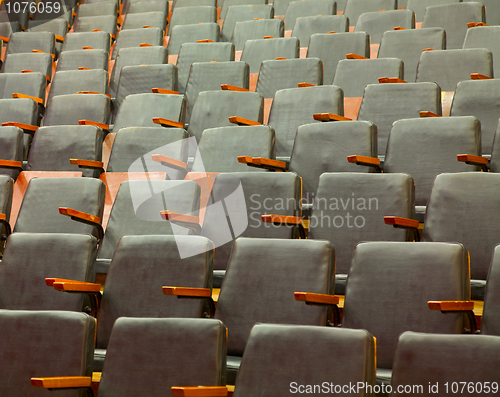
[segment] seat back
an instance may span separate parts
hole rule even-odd
[[[261,19],[236,22],[231,40],[235,46],[235,51],[242,51],[247,40],[252,40],[261,39],[265,36],[269,36],[275,38],[284,37],[284,23],[282,19],[278,18],[274,19]]]
[[[48,76],[48,83],[52,76],[52,66],[53,60],[51,55],[47,53],[14,53],[7,56],[4,63],[2,66],[2,73],[22,73],[23,70],[29,70],[33,72],[43,73],[41,74]]]
[[[97,69],[108,70],[108,52],[101,49],[86,49],[88,50],[79,49],[81,50],[67,51],[62,52],[59,58],[57,66],[57,71],[76,70],[81,67],[92,69]]]
[[[250,67],[250,73],[259,73],[261,67],[261,63],[266,60],[274,60],[279,57],[290,59],[299,58],[299,50],[300,44],[297,38],[294,37],[280,38],[266,39],[261,38],[252,40],[247,40],[244,46],[241,56],[241,61],[246,62]]]
[[[107,94],[108,82],[109,79],[107,71],[100,69],[95,69],[91,70],[75,70],[59,71],[55,73],[48,96],[48,103],[54,96],[63,95],[75,94],[81,91],[88,91],[98,93]]]
[[[416,21],[420,23],[423,21],[426,8],[429,6],[434,6],[448,4],[455,4],[460,2],[460,0],[408,0],[406,8],[413,11],[415,13]]]
[[[375,11],[377,12],[369,12],[365,13],[360,16],[356,25],[354,31],[363,31],[368,33],[371,39],[371,44],[380,44],[382,36],[386,31],[391,31],[396,27],[402,27],[405,29],[415,29],[415,16],[412,10],[405,9],[403,10],[390,10],[383,12]]]
[[[0,209],[1,213],[5,214],[6,218],[6,222],[10,220],[11,208],[12,204],[13,188],[14,182],[10,176],[6,175],[0,175]],[[0,233],[4,236],[6,236],[6,230],[4,225],[0,225]]]
[[[141,29],[145,26],[149,26],[162,30],[162,35],[166,28],[167,20],[167,14],[163,11],[153,11],[147,12],[145,9],[144,11],[139,9],[140,12],[127,14],[122,26],[121,31]]]
[[[72,33],[68,33],[65,37],[61,52],[75,50],[79,50],[85,47],[90,47],[95,49],[99,49],[103,50],[109,54],[110,48],[110,38],[108,33],[102,31],[97,32],[90,32]]]
[[[19,93],[42,99],[45,105],[45,91],[47,82],[46,75],[39,73],[2,73],[0,76],[0,99],[11,99],[13,93]]]
[[[62,125],[78,125],[80,120],[89,120],[95,122],[108,124],[110,112],[110,100],[106,95],[100,94],[69,94],[67,95],[59,95],[52,98],[45,112],[43,123],[44,126]]]
[[[492,53],[493,61],[494,75],[499,76],[500,74],[500,67],[499,63],[500,55],[500,26],[482,26],[477,29],[469,29],[468,28],[463,47],[464,49],[471,48],[487,48]],[[497,64],[494,63],[494,59],[497,59]]]
[[[169,55],[178,55],[181,46],[185,43],[192,43],[201,40],[210,40],[217,43],[220,39],[220,26],[214,22],[205,22],[207,23],[184,25],[178,25],[173,28],[171,32],[167,47]]]
[[[178,25],[185,25],[203,23],[215,23],[217,20],[217,9],[212,6],[197,6],[195,7],[184,7],[174,8],[170,21],[167,35],[171,35],[173,28]]]
[[[223,23],[221,30],[221,41],[230,41],[233,35],[234,27],[237,22],[258,19],[274,19],[274,9],[272,5],[266,4],[257,4],[255,5],[248,5],[232,6],[228,11]]]
[[[397,7],[397,1],[393,0],[348,0],[345,6],[344,14],[349,18],[350,24],[352,26],[356,26],[359,16],[364,13],[368,12],[372,12],[384,10],[395,10]]]
[[[219,19],[225,19],[227,14],[228,9],[232,6],[249,5],[256,5],[260,4],[263,5],[268,4],[268,0],[229,0],[222,2],[222,4]]]
[[[24,157],[24,132],[19,128],[11,126],[0,127],[0,159],[14,161],[23,161]],[[2,168],[4,169],[0,169],[0,174],[8,176],[14,179],[16,179],[20,171],[15,169]]]
[[[33,49],[43,51],[51,54],[55,54],[55,35],[51,32],[13,32],[10,38],[6,54],[7,55],[15,53],[31,53]]]
[[[314,16],[299,16],[296,20],[291,35],[298,38],[301,47],[308,47],[312,35],[320,33],[336,32],[340,33],[349,31],[349,21],[345,15],[316,15]]]
[[[160,28],[156,27],[145,29],[141,27],[136,29],[129,29],[123,30],[118,34],[116,42],[113,48],[111,59],[116,59],[117,55],[121,48],[139,47],[141,43],[145,43],[149,44],[153,46],[161,46],[163,42],[163,33]]]
[[[284,22],[287,30],[292,30],[298,17],[322,15],[336,15],[336,3],[332,0],[304,0],[302,1],[293,1],[289,4],[285,14]]]
[[[487,286],[485,296],[485,300],[481,325],[481,333],[487,335],[493,335],[500,336],[500,323],[498,314],[500,309],[500,300],[498,286],[500,279],[500,268],[499,264],[500,254],[500,246],[495,246],[491,264],[488,274],[487,281]]]

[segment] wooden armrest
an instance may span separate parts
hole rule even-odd
[[[286,162],[270,159],[259,157],[254,157],[252,160],[253,165],[259,168],[262,168],[267,169],[273,171],[277,171],[286,172],[287,170]]]
[[[441,116],[432,112],[428,111],[420,111],[419,114],[421,118],[428,117],[441,117]]]
[[[493,77],[491,77],[478,73],[471,73],[470,77],[471,77],[472,80],[478,80],[489,79],[493,79]]]
[[[408,82],[402,79],[396,78],[392,78],[382,77],[378,79],[379,83],[406,83]]]
[[[250,90],[245,88],[244,88],[228,84],[222,84],[221,87],[222,90],[237,91],[247,92]]]
[[[298,87],[300,88],[313,87],[316,85],[304,82],[300,82],[302,83],[298,83]]]
[[[398,27],[394,27],[394,30],[404,30],[406,29],[400,26],[396,26]]]
[[[212,293],[212,291],[208,288],[195,288],[177,287],[163,286],[162,289],[164,295],[182,296],[187,297],[210,298]]]
[[[70,164],[79,166],[81,168],[100,169],[104,172],[103,165],[105,164],[101,161],[85,160],[79,159],[70,159]]]
[[[86,224],[90,225],[97,228],[98,238],[102,240],[104,233],[103,226],[99,223],[101,222],[101,218],[97,216],[91,215],[80,211],[65,207],[59,207],[59,213],[63,215],[68,216],[73,220]]]
[[[375,168],[377,172],[381,172],[380,163],[380,159],[372,157],[355,155],[349,155],[351,156],[347,156],[347,158],[348,162],[357,164],[358,165],[373,167]]]
[[[92,283],[77,282],[69,281],[55,281],[52,285],[55,290],[69,292],[92,293],[100,293],[100,284]]]
[[[153,45],[146,43],[140,43],[140,47],[153,47]]]
[[[55,35],[55,37],[56,41],[60,42],[64,42],[65,38],[63,36]]]
[[[170,120],[163,118],[156,117],[152,119],[155,124],[159,124],[164,127],[184,128],[184,124],[183,123]]]
[[[336,305],[339,303],[339,298],[338,296],[323,294],[314,293],[298,292],[294,292],[294,296],[296,301],[302,301],[311,304],[334,305]]]
[[[12,122],[6,122],[1,124],[3,125],[1,126],[14,126],[24,130],[24,132],[33,133],[40,127],[32,125],[22,123]]]
[[[83,46],[82,49],[85,50],[92,50],[95,48],[88,46]]]
[[[32,53],[46,53],[45,51],[34,49],[32,49]],[[51,55],[54,60],[55,58],[55,54],[50,53],[50,55]]]
[[[488,164],[488,159],[484,157],[480,156],[465,154],[458,154],[456,159],[460,162],[464,162],[467,164],[471,164],[476,165],[483,166]]]
[[[224,386],[208,387],[201,386],[195,387],[179,387],[175,386],[171,388],[173,397],[224,397],[228,395],[228,387]]]
[[[468,28],[471,28],[481,26],[490,26],[482,22],[470,22],[468,23],[467,24]]]
[[[182,214],[177,213],[172,211],[167,210],[160,212],[161,217],[165,220],[167,220],[174,224],[187,228],[191,230],[196,234],[201,234],[201,227],[199,221],[199,217],[197,216]]]
[[[276,225],[280,225],[295,226],[302,225],[302,221],[301,217],[293,216],[284,216],[271,214],[269,215],[261,215],[262,222],[267,223],[272,223]]]
[[[334,34],[337,32],[335,31],[330,31],[326,33],[330,34]]]
[[[14,169],[18,169],[22,170],[22,162],[20,161],[2,160],[0,160],[0,168]]]
[[[435,51],[435,49],[431,48],[426,48],[422,50],[423,52],[426,51]]]
[[[356,54],[352,53],[348,53],[347,55],[346,53],[346,59],[369,59],[369,58]]]
[[[45,278],[45,282],[47,286],[52,287],[54,283],[59,282],[64,282],[81,283],[85,283],[87,282],[82,282],[80,281],[67,279],[57,278]]]
[[[313,115],[314,120],[325,122],[334,121],[351,121],[352,119],[342,116],[331,113],[317,113]]]
[[[468,311],[474,309],[474,301],[428,301],[428,306],[430,310],[437,310],[445,312],[448,311]]]
[[[108,131],[109,129],[109,125],[107,124],[96,122],[88,120],[79,120],[79,125],[91,125],[96,126],[104,130]]]
[[[251,120],[243,118],[236,116],[232,116],[230,117],[229,118],[229,122],[233,124],[236,124],[242,126],[262,125],[261,123]]]
[[[20,72],[23,73],[34,73],[34,71],[26,69],[24,69]]]
[[[389,216],[385,216],[384,219],[385,224],[389,225],[393,225],[395,227],[411,228],[418,229],[419,223],[419,221],[411,219],[401,217]]]
[[[252,165],[253,163],[253,157],[249,156],[238,156],[237,158],[238,162],[243,164]]]
[[[31,378],[31,383],[33,387],[36,387],[50,389],[73,388],[81,388],[90,387],[92,379],[91,377],[77,376],[72,377],[53,377],[35,378]]]
[[[208,39],[203,39],[201,40],[197,40],[196,43],[212,43],[215,41]]]
[[[168,90],[160,88],[152,88],[152,93],[162,94],[175,95],[179,95],[179,93],[178,91]]]
[[[43,105],[43,99],[36,97],[23,94],[19,93],[14,93],[13,92],[12,97],[17,99],[26,98],[31,99],[38,103],[39,104]]]
[[[97,95],[95,94],[100,95],[105,95],[109,98],[111,99],[111,96],[112,95],[103,93],[91,91],[78,91],[77,94],[90,94]]]
[[[10,42],[9,41],[9,38],[4,36],[0,36],[0,40],[1,40],[6,43]]]
[[[143,25],[143,28],[152,28],[152,26],[150,25]]]
[[[177,169],[178,170],[185,171],[187,167],[187,164],[183,162],[163,155],[157,154],[153,154],[152,156],[152,160],[156,162],[160,163],[165,166],[169,166]]]
[[[92,69],[85,67],[78,67],[78,70],[92,70]],[[82,93],[81,91],[80,93]]]
[[[289,58],[281,57],[276,57],[275,60],[286,60]]]

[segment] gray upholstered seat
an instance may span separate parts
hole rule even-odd
[[[441,116],[441,91],[439,87],[436,83],[427,82],[423,83],[398,83],[370,84],[366,87],[359,111],[357,120],[365,120],[373,122],[378,127],[378,152],[382,157],[386,152],[387,142],[393,123],[398,120],[410,118],[419,118],[419,111],[429,111]]]
[[[36,73],[0,73],[0,99],[10,99],[14,93],[18,93],[30,96],[36,98],[42,99],[42,105],[45,104],[45,91],[47,82],[45,74],[34,72]]]
[[[160,27],[154,27],[146,29],[142,28],[139,28],[124,30],[119,33],[113,50],[111,59],[116,59],[117,55],[121,48],[139,47],[141,43],[149,44],[152,46],[162,46],[163,40],[163,33]]]
[[[95,93],[107,94],[108,84],[108,72],[102,69],[80,70],[71,70],[59,71],[55,73],[50,88],[47,101],[48,104],[54,96],[76,94],[82,91],[88,91]]]
[[[179,54],[180,47],[185,43],[192,43],[201,40],[210,40],[217,43],[220,39],[220,28],[218,24],[214,22],[206,22],[206,23],[183,25],[177,25],[172,29],[167,47],[169,55],[175,55]]]
[[[433,27],[441,27],[445,29],[447,38],[447,49],[458,49],[462,48],[468,28],[467,23],[472,22],[485,22],[485,9],[483,4],[479,2],[470,2],[466,1],[453,4],[449,4],[432,6],[427,7],[424,16],[422,24],[422,28]]]
[[[91,17],[103,15],[116,15],[118,11],[117,3],[114,1],[102,1],[98,3],[82,3],[82,7],[78,6],[77,12],[75,18],[84,17]]]
[[[168,34],[169,36],[172,32],[173,27],[180,25],[185,25],[203,23],[215,23],[217,19],[217,9],[212,6],[198,6],[194,7],[184,7],[174,8],[170,21],[168,29]]]
[[[288,7],[289,3],[290,3],[295,0],[274,0],[273,5],[273,6],[275,10],[275,15],[284,16]]]
[[[29,17],[29,4],[26,10],[20,9],[18,13],[8,12],[9,10],[7,4],[11,2],[10,7],[12,7],[14,2],[4,1],[0,6],[0,23],[4,23],[7,22],[17,26],[18,29],[13,31],[19,31],[21,27],[26,27]],[[30,4],[36,1],[32,0],[27,3]]]
[[[442,50],[446,49],[446,34],[443,28],[425,28],[423,29],[391,30],[384,32],[381,40],[378,54],[378,58],[398,58],[402,60],[404,64],[404,75],[406,81],[411,82],[415,81],[418,62],[423,50],[430,48],[436,50]]]
[[[10,219],[13,191],[14,180],[7,175],[0,175],[0,209],[1,213],[5,214],[5,218],[8,223]],[[7,235],[7,231],[5,225],[1,224],[0,227],[0,232],[4,241]],[[3,243],[2,245],[2,252],[3,250]]]
[[[324,71],[323,84],[327,85],[332,84],[339,60],[347,58],[345,54],[352,53],[366,57],[370,57],[370,38],[366,32],[357,32],[345,33],[344,32],[333,34],[313,34],[310,40],[307,55],[307,57],[315,57],[321,59],[324,65]]]
[[[499,25],[500,23],[499,5],[497,1],[493,0],[483,0],[482,3],[484,4],[486,11],[486,23],[490,25]]]
[[[75,50],[79,50],[85,47],[90,47],[96,49],[101,49],[108,53],[109,53],[110,49],[110,38],[108,33],[100,31],[102,32],[91,32],[69,33],[66,35],[61,52]]]
[[[133,0],[129,1],[125,1],[124,6],[122,11],[122,15],[127,14],[139,13],[154,12],[162,12],[166,15],[168,15],[169,9],[169,2],[166,0]]]
[[[150,12],[128,13],[123,23],[122,28],[120,32],[127,30],[137,29],[141,29],[145,26],[150,26],[153,28],[159,28],[163,32],[165,31],[167,23],[166,17],[168,17],[164,11],[152,11]]]
[[[343,115],[343,99],[342,90],[336,86],[320,86],[318,87],[311,87],[293,88],[277,91],[272,104],[268,123],[276,132],[277,142],[276,155],[281,160],[286,160],[290,157],[297,129],[300,125],[313,123],[316,122],[312,116],[316,113],[331,113]]]
[[[45,279],[54,277],[85,282],[95,282],[95,276],[94,268],[97,252],[97,239],[87,234],[39,233],[15,233],[8,237],[0,271],[0,308],[11,310],[42,310],[87,311],[88,302],[84,295],[74,294],[62,294],[45,284]]]
[[[286,29],[291,31],[294,27],[297,17],[301,17],[323,15],[335,15],[337,7],[336,6],[336,2],[332,0],[304,0],[302,1],[292,1],[288,6],[286,11],[284,20]]]
[[[6,58],[2,68],[2,73],[20,73],[24,70],[29,70],[33,72],[37,72],[47,76],[49,83],[52,77],[52,66],[53,60],[51,55],[47,53],[12,53]]]
[[[415,14],[416,22],[422,22],[424,18],[425,11],[428,6],[434,6],[448,4],[455,4],[460,2],[460,0],[408,0],[406,8],[412,10]]]
[[[7,126],[3,127],[0,127],[0,160],[19,161],[24,161],[24,134],[22,129],[12,126]],[[20,170],[18,169],[4,168],[0,168],[0,175],[7,175],[15,180],[19,174]]]
[[[109,15],[107,16],[85,17],[78,18],[75,22],[73,28],[73,32],[91,32],[95,30],[99,30],[105,32],[109,34],[114,38],[116,36],[117,28],[117,17]]]
[[[303,385],[321,385],[326,378],[330,380],[323,386],[334,387],[329,392],[336,390],[335,394],[340,394],[339,390],[347,390],[349,385],[362,384],[367,388],[375,385],[375,345],[374,338],[367,331],[309,326],[258,324],[252,328],[241,365],[241,371],[236,380],[234,396],[259,395],[268,392],[275,395],[279,394],[287,384],[291,394],[304,389]],[[276,371],[278,361],[281,370]],[[303,366],[297,363],[305,364],[307,371]],[[268,377],[272,373],[272,380]]]
[[[500,172],[500,138],[493,140],[493,144],[491,152],[491,157],[489,167],[491,172]],[[500,137],[500,122],[499,125],[496,130],[495,135],[495,139],[497,135]]]
[[[350,26],[356,26],[359,16],[364,13],[368,12],[372,12],[384,10],[395,10],[397,7],[397,1],[395,0],[348,0],[345,7],[344,14],[349,18]]]
[[[216,7],[217,5],[217,1],[215,0],[174,0],[173,3],[173,8],[177,7],[178,8],[186,7],[201,6],[211,6]],[[219,6],[221,6],[224,2],[221,0]],[[139,1],[144,1],[142,0],[136,0]]]
[[[314,16],[299,16],[296,20],[291,35],[298,38],[301,47],[308,47],[309,45],[310,39],[313,34],[325,33],[332,32],[332,31],[337,33],[348,32],[349,28],[349,21],[345,15],[316,15]]]
[[[274,19],[274,9],[272,5],[266,4],[258,4],[256,5],[247,5],[233,6],[229,9],[225,19],[224,20],[221,31],[221,41],[230,41],[233,35],[234,27],[237,22],[258,19]]]
[[[383,34],[387,31],[391,31],[396,27],[402,27],[405,29],[415,29],[415,16],[412,10],[404,9],[406,10],[390,10],[383,12],[378,11],[365,13],[360,16],[356,25],[354,31],[364,31],[368,33],[371,39],[371,44],[376,44],[380,43]]]
[[[55,37],[54,33],[48,32],[18,32],[16,33],[12,33],[6,53],[6,55],[17,53],[31,53],[33,49],[43,51],[51,54],[55,54]]]
[[[229,0],[222,2],[222,4],[219,19],[225,19],[228,10],[230,6],[250,5],[259,5],[257,4],[263,5],[268,3],[268,0]]]
[[[284,37],[284,23],[282,19],[278,18],[274,19],[263,19],[244,21],[236,22],[231,40],[234,43],[236,51],[241,51],[245,45],[246,41],[249,40],[261,39],[265,36],[269,36],[275,38]]]
[[[64,38],[68,30],[68,21],[64,18],[49,19],[53,17],[52,15],[48,19],[42,20],[37,20],[35,13],[34,19],[28,21],[27,27],[27,31],[32,33],[51,32],[55,34],[56,38],[60,37]],[[62,47],[62,42],[57,38],[55,45],[55,58],[57,59],[61,51]],[[66,13],[67,17],[71,15],[71,10]]]
[[[494,249],[494,253],[488,274],[487,282],[481,327],[481,334],[490,335],[500,336],[500,324],[498,315],[500,308],[499,290],[498,285],[500,281],[500,248],[497,244]]]
[[[99,49],[78,49],[80,50],[66,51],[61,52],[57,65],[56,72],[70,70],[78,70],[79,68],[100,69],[108,71],[108,62],[109,54],[105,50]]]
[[[4,379],[0,386],[0,394],[5,397],[25,396],[32,397],[47,393],[47,391],[35,388],[31,385],[30,378],[44,376],[60,376],[60,374],[70,374],[74,376],[92,376],[92,359],[95,330],[95,319],[83,313],[77,313],[57,311],[19,311],[1,310],[0,315],[0,326],[2,330],[2,336],[0,343],[2,375]],[[67,396],[82,397],[84,394],[76,389],[65,392]],[[65,352],[56,357],[53,353],[61,349]]]
[[[70,94],[68,95],[60,95],[53,97],[47,108],[43,121],[43,126],[60,125],[79,125],[79,120],[88,120],[94,122],[107,124],[109,119],[110,98],[103,94]]]
[[[492,54],[493,59],[494,75],[500,76],[500,26],[478,26],[477,29],[468,29],[463,46],[464,49],[471,48],[487,48]],[[497,64],[494,63],[495,57],[497,60]]]
[[[250,73],[259,73],[263,61],[268,60],[274,60],[279,57],[290,59],[299,58],[299,50],[300,44],[298,39],[294,37],[265,39],[264,38],[249,40],[246,41],[241,56],[241,61],[247,63],[250,67]]]
[[[343,328],[365,329],[377,339],[377,367],[383,370],[384,379],[379,378],[379,382],[387,383],[393,364],[398,339],[401,333],[408,330],[431,333],[462,334],[465,324],[463,315],[459,313],[444,313],[429,310],[427,302],[433,300],[469,300],[470,294],[468,259],[468,251],[460,244],[452,243],[370,242],[358,244],[355,250],[346,290],[342,324]]]
[[[251,330],[256,323],[293,324],[325,326],[328,319],[326,307],[304,305],[295,301],[293,292],[302,291],[326,294],[333,294],[333,279],[335,272],[335,249],[328,241],[295,240],[264,238],[238,238],[235,242],[225,279],[219,296],[215,318],[224,322],[232,338],[228,339],[228,364],[234,362],[233,357],[241,357],[244,353]],[[232,384],[238,369],[228,365],[228,383]],[[263,176],[272,175],[266,172]]]
[[[417,69],[416,82],[430,81],[436,82],[443,91],[455,91],[456,86],[460,81],[469,80],[471,73],[479,73],[493,78],[492,56],[491,52],[483,48],[475,48],[473,49],[434,51],[425,51],[421,54]]]

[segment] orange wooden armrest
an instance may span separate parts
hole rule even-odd
[[[88,46],[83,46],[82,49],[85,50],[92,50],[95,48]]]
[[[356,54],[352,53],[348,53],[347,55],[346,53],[346,58],[349,59],[369,59],[369,58]]]
[[[335,31],[330,31],[326,33],[330,34],[334,34],[337,32]]]
[[[34,73],[34,71],[25,69],[20,72],[22,73]]]
[[[43,105],[43,99],[36,97],[23,94],[19,93],[14,93],[13,92],[12,97],[17,99],[26,98],[31,99],[40,104]]]
[[[202,386],[194,387],[179,387],[175,386],[171,388],[173,397],[224,397],[228,395],[228,387],[226,386],[206,387]]]
[[[196,234],[201,234],[201,227],[199,223],[199,217],[197,216],[182,214],[177,213],[172,211],[167,210],[160,212],[161,217],[165,220],[167,220],[174,224],[184,227],[188,228]]]
[[[183,123],[170,120],[163,118],[156,117],[152,119],[155,124],[159,124],[164,127],[171,127],[180,128],[184,128],[184,124]]]
[[[77,94],[90,94],[97,95],[95,94],[100,95],[105,95],[109,98],[111,98],[111,96],[112,95],[103,93],[91,91],[78,91]]]
[[[55,281],[52,286],[55,289],[59,291],[72,292],[78,292],[85,293],[90,292],[94,293],[96,292],[100,293],[100,284],[92,283],[75,282],[69,281]]]
[[[179,92],[177,91],[170,90],[159,88],[152,88],[152,93],[164,94],[175,95],[179,95]]]
[[[6,214],[4,213],[0,213],[0,220],[6,220]]]
[[[96,126],[104,130],[109,130],[109,125],[107,124],[96,122],[88,120],[79,120],[79,125],[91,125]]]
[[[251,165],[253,164],[252,159],[253,161],[253,157],[249,156],[238,156],[237,158],[238,162],[244,164]]]
[[[83,376],[74,376],[70,377],[57,377],[31,378],[31,383],[33,387],[45,388],[48,389],[71,388],[81,388],[90,387],[92,378]]]
[[[428,301],[428,306],[430,310],[451,311],[466,311],[474,309],[474,301]]]
[[[196,43],[212,43],[215,41],[208,39],[203,39],[201,40],[197,40]]]
[[[152,26],[150,25],[144,25],[143,28],[152,28]]]
[[[153,47],[153,45],[146,43],[140,43],[140,47]]]
[[[277,215],[271,214],[273,215],[261,215],[261,218],[264,223],[272,223],[278,225],[282,225],[282,224],[290,226],[297,225],[302,225],[302,221],[301,217],[293,216],[285,216]]]
[[[300,88],[313,87],[316,85],[308,83],[304,82],[301,82],[303,83],[298,83],[298,87]]]
[[[55,37],[56,41],[60,42],[64,42],[65,38],[63,36],[55,35]]]
[[[484,157],[480,156],[465,154],[458,154],[456,159],[460,162],[464,162],[471,165],[480,166],[483,170],[487,172],[488,170],[488,159]]]
[[[493,77],[491,77],[478,73],[471,73],[470,77],[471,77],[472,80],[478,80],[489,79],[493,79]]]
[[[268,169],[272,171],[281,171],[286,172],[287,170],[286,163],[287,162],[270,159],[259,157],[253,157],[252,162],[256,167]]]
[[[17,169],[21,169],[22,171],[22,162],[20,161],[2,160],[0,160],[0,168]]]
[[[187,164],[183,162],[160,154],[153,154],[152,156],[152,160],[156,162],[160,163],[165,166],[170,166],[177,169],[182,170],[186,170],[187,166]]]
[[[289,58],[281,57],[276,57],[275,60],[286,60]]]
[[[441,117],[441,116],[432,112],[428,111],[420,111],[419,114],[421,118],[428,117]]]
[[[352,119],[342,116],[331,113],[317,113],[313,115],[314,120],[325,122],[334,121],[351,121]]]
[[[385,224],[389,225],[405,227],[413,228],[417,228],[418,230],[419,222],[419,221],[411,219],[401,217],[389,216],[385,216],[384,219]]]
[[[272,39],[275,37],[271,36],[263,36],[263,39]]]
[[[92,70],[90,68],[84,67],[78,67],[78,70]]]
[[[183,296],[187,296],[205,298],[210,298],[212,291],[208,288],[195,288],[177,287],[163,286],[162,289],[164,295]]]
[[[490,26],[482,22],[470,22],[468,23],[467,24],[468,28],[476,27],[481,26]]]
[[[435,51],[435,49],[431,48],[426,48],[421,51]]]
[[[396,26],[398,27],[394,27],[394,30],[404,30],[406,29],[400,26]]]
[[[406,83],[408,82],[402,79],[396,78],[392,78],[382,77],[378,79],[379,83]]]
[[[7,43],[9,42],[9,38],[2,36],[0,36],[0,40],[2,40],[2,41]]]
[[[294,296],[296,301],[302,301],[308,303],[312,303],[330,305],[337,305],[339,302],[339,298],[338,296],[323,294],[314,293],[298,292],[294,292]]]
[[[77,283],[85,283],[87,282],[82,282],[80,281],[67,279],[57,278],[45,278],[45,282],[47,286],[52,287],[54,283],[66,282]]]
[[[261,123],[251,120],[243,118],[236,116],[232,116],[230,117],[229,118],[229,122],[233,124],[237,124],[241,126],[247,126],[258,125],[262,125]]]
[[[32,49],[32,52],[35,53],[46,53],[45,51],[34,49]],[[50,53],[50,54],[54,60],[55,57],[55,54]]]
[[[104,163],[101,161],[86,160],[80,159],[70,159],[70,164],[79,166],[81,168],[100,169],[104,171],[103,169]]]
[[[222,90],[237,91],[241,91],[246,92],[250,90],[245,88],[244,88],[228,84],[222,84],[221,87]]]
[[[361,165],[375,167],[380,173],[380,159],[372,157],[355,155],[346,156],[349,163],[354,163],[358,165]]]
[[[97,216],[92,215],[73,209],[66,207],[59,207],[59,213],[63,215],[64,215],[81,219],[90,222],[98,224],[100,224],[101,220],[101,218]]]
[[[12,122],[6,122],[1,124],[3,125],[1,126],[14,126],[24,130],[25,131],[34,132],[40,127],[36,126],[22,123]]]

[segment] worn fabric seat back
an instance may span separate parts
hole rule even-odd
[[[236,51],[242,51],[247,40],[252,40],[261,39],[265,36],[269,36],[275,38],[284,37],[284,23],[282,19],[278,18],[274,19],[264,19],[244,21],[236,22],[231,40],[234,43]]]
[[[261,63],[266,60],[274,60],[279,57],[287,58],[288,59],[299,58],[299,47],[300,47],[298,39],[294,37],[266,39],[261,38],[246,41],[241,56],[241,61],[246,62],[250,67],[250,73],[259,73],[261,67]]]

